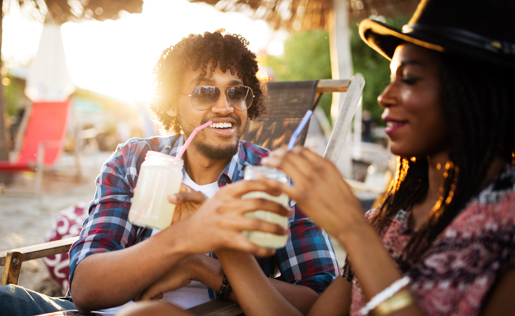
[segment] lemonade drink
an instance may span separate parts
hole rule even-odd
[[[260,246],[268,248],[281,248],[285,246],[288,239],[288,235],[277,235],[255,231],[245,231],[244,233],[250,241]],[[246,166],[244,180],[249,180],[256,179],[258,174],[262,174],[268,177],[284,183],[288,183],[288,179],[282,171],[276,169],[260,166]],[[288,217],[278,215],[269,211],[257,210],[259,211],[249,212],[244,216],[256,218],[278,224],[286,228],[288,225]],[[244,198],[262,198],[274,201],[287,207],[289,207],[289,197],[284,193],[278,196],[272,196],[263,192],[257,191],[255,192],[251,192],[241,197]]]
[[[174,161],[174,157],[157,152],[149,151],[141,167],[129,214],[129,221],[135,225],[145,227],[152,228],[163,229],[171,225],[174,212],[176,206],[167,201],[167,196],[171,194],[179,192],[183,176],[182,166],[183,168],[183,160]]]

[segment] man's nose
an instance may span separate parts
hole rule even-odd
[[[233,112],[234,112],[234,108],[230,103],[225,92],[226,91],[221,91],[221,95],[211,109],[213,113],[217,113],[223,115],[227,115]]]

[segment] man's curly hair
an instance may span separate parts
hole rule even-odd
[[[180,91],[183,73],[189,70],[196,71],[201,68],[201,78],[210,77],[218,67],[224,72],[228,71],[239,76],[245,85],[251,87],[254,93],[253,105],[247,111],[248,119],[258,118],[264,110],[264,88],[257,77],[258,70],[257,56],[248,49],[248,41],[240,35],[230,34],[222,34],[225,30],[218,30],[212,33],[208,32],[202,34],[190,34],[175,45],[168,48],[162,53],[153,71],[154,77],[154,98],[149,107],[154,113],[156,118],[165,130],[177,133],[181,131],[181,126],[176,122],[176,118],[168,115],[167,111],[176,105]]]

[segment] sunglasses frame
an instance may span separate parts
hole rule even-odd
[[[201,85],[194,87],[189,94],[182,93],[182,94],[190,97],[190,102],[193,108],[194,108],[199,111],[203,111],[211,109],[218,101],[219,100],[221,95],[222,95],[222,89],[219,88],[226,88],[224,93],[227,101],[233,108],[240,111],[244,111],[248,109],[252,106],[254,97],[255,97],[254,93],[251,87],[242,85],[226,86],[203,85],[202,85]],[[219,91],[220,89],[220,93],[218,97],[210,106],[205,109],[197,109],[193,103],[193,92],[200,87],[211,87],[218,88]],[[235,87],[242,87],[247,88],[250,90],[251,98],[252,96],[251,102],[249,106],[243,109],[241,109],[233,105],[228,95],[227,94],[230,88],[234,88]],[[248,93],[247,95],[246,99],[248,97]]]

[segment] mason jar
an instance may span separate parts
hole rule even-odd
[[[288,239],[288,235],[277,235],[255,231],[245,231],[244,233],[250,241],[260,246],[268,248],[281,248],[285,246]],[[272,179],[288,184],[289,180],[285,173],[277,169],[263,166],[252,166],[250,165],[246,167],[244,175],[244,180],[252,180],[257,179],[260,174]],[[245,216],[249,217],[256,218],[278,224],[285,228],[288,228],[288,217],[283,216],[270,212],[262,210],[252,212],[248,212]],[[261,198],[271,200],[283,205],[289,209],[289,197],[284,193],[278,196],[273,196],[261,191],[255,191],[244,195],[242,198]]]
[[[141,166],[129,214],[129,220],[132,224],[143,227],[152,228],[163,229],[171,225],[172,220],[175,208],[175,204],[168,202],[167,196],[171,194],[178,193],[183,179],[183,159],[176,160],[175,157],[155,151],[148,151]]]

